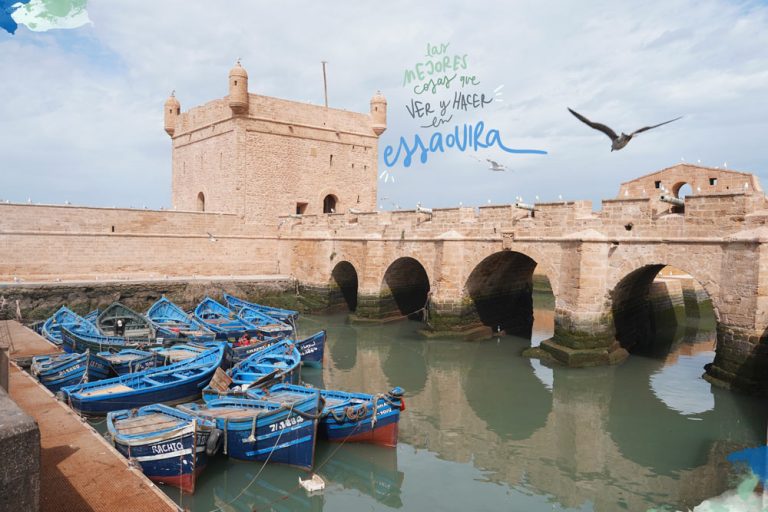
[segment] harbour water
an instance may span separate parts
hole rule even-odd
[[[504,510],[545,511],[686,510],[735,486],[749,470],[729,464],[725,456],[742,448],[765,445],[767,411],[765,401],[710,387],[701,377],[704,365],[714,359],[714,323],[711,316],[665,331],[653,355],[633,355],[621,366],[586,369],[552,368],[519,355],[524,348],[551,336],[553,328],[552,306],[537,300],[532,341],[506,336],[480,342],[467,342],[456,339],[424,339],[418,335],[419,322],[407,321],[382,325],[354,325],[346,322],[346,315],[302,316],[300,331],[305,334],[323,328],[329,330],[324,369],[303,369],[302,379],[316,386],[373,393],[399,386],[406,389],[406,409],[400,422],[400,444],[394,449],[365,445],[317,443],[316,471],[327,482],[324,494],[310,497],[298,485],[302,470],[217,458],[198,479],[195,495],[181,495],[175,488],[163,488],[179,505],[194,511],[225,510]]]

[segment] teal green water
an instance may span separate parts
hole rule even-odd
[[[420,324],[409,321],[380,326],[349,325],[345,315],[304,317],[299,327],[304,335],[326,327],[329,336],[324,369],[303,369],[302,379],[316,386],[374,393],[399,385],[407,390],[406,409],[400,422],[400,445],[395,449],[364,445],[317,444],[317,472],[327,481],[323,495],[310,497],[297,485],[301,470],[217,458],[199,478],[194,496],[183,496],[173,488],[163,488],[177,503],[194,511],[275,510],[509,510],[532,511],[573,510],[595,511],[638,510],[666,506],[668,510],[686,510],[737,485],[744,469],[732,467],[725,459],[728,453],[744,447],[764,445],[766,433],[766,402],[712,388],[701,377],[704,365],[714,359],[712,321],[670,330],[664,335],[672,346],[670,353],[648,357],[632,356],[620,367],[585,369],[550,368],[518,355],[532,341],[507,337],[480,342],[421,338],[415,333]],[[552,310],[538,308],[533,345],[552,334]]]

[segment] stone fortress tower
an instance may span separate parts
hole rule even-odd
[[[386,129],[386,100],[380,92],[371,98],[369,115],[248,93],[248,74],[239,62],[229,71],[229,95],[182,113],[180,104],[173,93],[165,103],[164,126],[172,141],[172,202],[175,210],[234,213],[249,221],[269,225],[277,222],[279,215],[341,213],[351,210],[371,211],[376,209],[378,138]]]

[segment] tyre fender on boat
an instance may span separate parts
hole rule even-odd
[[[223,440],[222,433],[223,435],[222,429],[214,428],[211,433],[206,444],[206,453],[208,456],[212,456],[216,454],[220,450]]]

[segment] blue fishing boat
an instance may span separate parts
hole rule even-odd
[[[260,400],[229,398],[217,399],[204,404],[193,403],[177,406],[183,411],[216,422],[216,426],[224,433],[224,453],[233,458],[251,461],[266,461],[291,465],[304,469],[312,469],[314,462],[314,453],[320,395],[316,389],[314,394],[309,394],[302,400],[289,405],[267,400]]]
[[[318,436],[333,442],[363,442],[392,447],[397,446],[400,412],[406,408],[402,388],[396,387],[389,392],[374,395],[331,390],[320,390],[322,407],[318,428]],[[275,401],[285,404],[292,404],[314,390],[310,388],[288,384],[280,384],[267,389],[251,389],[246,393],[249,398]]]
[[[256,330],[256,336],[261,339],[268,338],[276,338],[281,339],[290,336],[293,332],[293,327],[270,316],[250,306],[242,306],[238,312],[238,317],[244,321],[254,326]]]
[[[289,324],[294,325],[299,315],[298,311],[289,310],[267,306],[251,302],[246,301],[226,293],[224,293],[223,296],[229,307],[238,312],[242,307],[248,307],[260,312],[268,315],[273,318]]]
[[[121,337],[131,340],[143,340],[148,341],[155,338],[154,328],[149,320],[139,313],[118,302],[115,302],[102,311],[97,318],[95,323],[97,327],[104,335],[109,336]]]
[[[202,353],[209,349],[209,346],[205,344],[190,344],[182,343],[166,347],[154,347],[149,350],[154,356],[157,366],[162,366],[188,360],[197,357]]]
[[[33,357],[30,369],[31,373],[44,385],[52,392],[57,392],[63,387],[88,380],[86,374],[88,359],[88,354],[66,354],[59,354]]]
[[[90,353],[88,364],[88,380],[91,382],[126,374],[139,372],[156,366],[156,357],[153,352],[134,349],[124,349],[117,352],[104,351],[96,353]]]
[[[208,457],[214,454],[220,431],[216,430],[214,422],[195,417],[177,409],[160,404],[155,404],[135,409],[110,412],[107,417],[107,427],[112,441],[117,450],[130,460],[138,462],[144,474],[153,481],[177,487],[187,493],[194,493],[196,479],[206,466]],[[215,429],[216,433],[210,438]]]
[[[41,334],[49,341],[57,345],[62,345],[62,340],[61,327],[69,327],[84,322],[85,320],[65,306],[62,306],[49,318],[42,324]]]
[[[66,352],[76,352],[80,353],[88,350],[92,352],[114,351],[118,351],[131,348],[136,349],[144,349],[157,346],[162,346],[173,343],[174,340],[160,339],[149,339],[139,338],[127,339],[123,337],[115,336],[107,336],[103,334],[97,329],[95,325],[88,322],[84,322],[81,324],[74,325],[68,328],[62,326],[62,346]]]
[[[324,350],[327,337],[326,330],[322,330],[304,339],[295,342],[302,358],[302,363],[312,366],[322,366],[324,355]]]
[[[195,319],[193,315],[188,314],[181,308],[163,296],[148,309],[146,316],[154,326],[158,337],[184,339],[198,342],[213,341],[216,335],[204,326],[201,322]]]
[[[207,328],[215,333],[217,339],[238,339],[247,334],[250,336],[257,336],[257,330],[253,325],[241,319],[237,316],[236,312],[217,302],[209,297],[206,297],[195,309],[194,314],[197,319],[204,324]]]
[[[172,364],[166,367],[154,368],[101,381],[61,388],[67,403],[76,411],[90,415],[101,415],[114,410],[139,407],[156,403],[176,403],[197,398],[204,387],[208,384],[214,373],[224,362],[227,351],[224,343],[214,343],[211,348],[193,359]]]
[[[203,400],[207,402],[213,400],[226,397],[243,398],[249,388],[269,385],[281,382],[291,382],[295,376],[295,372],[301,361],[301,357],[295,345],[287,341],[283,340],[265,348],[252,355],[247,359],[238,363],[225,374],[230,378],[214,379],[203,391]]]
[[[94,323],[96,322],[96,320],[100,314],[101,310],[97,308],[97,309],[91,311],[87,314],[83,316],[83,320],[84,319],[89,322]]]
[[[324,401],[324,405],[319,425],[319,436],[334,442],[364,442],[391,447],[396,447],[398,438],[398,426],[401,411],[405,410],[404,392],[402,388],[397,387],[386,393],[373,395],[330,390],[320,390]]]

